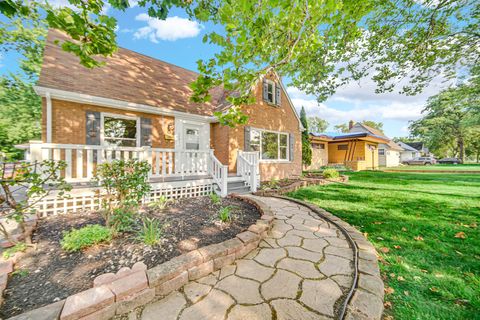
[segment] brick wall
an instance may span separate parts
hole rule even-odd
[[[294,156],[293,161],[281,162],[268,162],[260,163],[260,172],[262,181],[300,175],[302,170],[301,157],[301,135],[300,126],[294,112],[290,106],[285,92],[282,92],[281,103],[279,107],[269,105],[263,101],[262,94],[262,82],[260,81],[255,91],[256,104],[242,107],[243,112],[249,116],[248,125],[255,128],[277,131],[294,134]],[[236,172],[236,160],[238,150],[244,150],[244,126],[238,126],[234,128],[223,127],[223,131],[213,129],[218,133],[214,135],[213,146],[223,159],[227,158],[224,153],[228,153],[228,158],[229,172]],[[222,163],[227,164],[227,162],[219,159]],[[228,130],[228,134],[224,133]]]
[[[167,128],[169,124],[174,124],[174,118],[169,116],[155,115],[104,107],[66,101],[52,99],[52,142],[64,144],[86,144],[86,111],[92,111],[105,112],[122,115],[129,116],[143,117],[152,119],[152,146],[160,148],[174,148],[174,141],[165,139],[165,133],[167,133]],[[46,102],[43,98],[42,115],[42,141],[46,141]]]
[[[226,164],[229,162],[229,127],[223,126],[218,123],[211,123],[210,134],[210,145],[213,150],[214,148],[214,153],[217,158],[221,163]]]

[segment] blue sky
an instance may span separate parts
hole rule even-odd
[[[327,120],[330,124],[329,131],[333,131],[333,126],[340,123],[345,123],[351,120],[357,121],[366,120],[383,121],[385,134],[391,137],[408,135],[408,122],[419,118],[424,105],[427,98],[447,86],[440,76],[420,95],[409,97],[395,93],[391,93],[379,95],[374,93],[375,85],[370,79],[365,79],[355,83],[351,83],[341,88],[324,103],[318,104],[315,97],[306,95],[295,88],[289,86],[288,81],[284,81],[296,109],[305,106],[308,116],[318,116]],[[116,17],[118,21],[117,39],[119,46],[130,49],[155,58],[192,70],[197,70],[196,60],[207,59],[215,53],[216,48],[209,44],[203,44],[202,39],[205,34],[216,27],[211,24],[200,24],[196,22],[187,20],[185,14],[179,10],[171,11],[166,21],[155,20],[147,16],[145,8],[133,7],[124,12],[119,12],[111,8],[107,8],[107,13]],[[15,70],[17,66],[16,60],[19,58],[13,54],[3,56],[1,63],[1,73]],[[50,0],[51,4],[62,5],[67,4],[67,0]]]

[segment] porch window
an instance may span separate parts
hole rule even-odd
[[[348,145],[346,144],[342,144],[337,146],[337,150],[348,150]]]
[[[378,152],[378,154],[382,156],[385,155],[385,149],[379,149]]]
[[[103,122],[104,138],[104,144],[108,146],[137,147],[137,119],[133,118],[120,117],[112,116],[104,116]]]
[[[288,160],[288,156],[289,150],[288,146],[289,142],[288,138],[288,134],[276,132],[260,130],[256,129],[252,129],[250,133],[250,149],[253,151],[259,151],[261,160],[281,160],[283,161]]]

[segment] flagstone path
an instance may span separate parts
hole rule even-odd
[[[177,320],[218,319],[237,320],[246,319],[251,320],[262,319],[295,320],[332,319],[337,317],[338,310],[353,282],[353,252],[344,236],[337,227],[319,217],[316,213],[305,207],[289,201],[275,198],[258,198],[270,206],[275,216],[274,224],[269,236],[260,243],[259,247],[239,261],[203,278],[193,281],[162,299],[146,305],[141,314],[141,320]]]

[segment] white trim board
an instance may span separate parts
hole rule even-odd
[[[84,94],[50,88],[39,86],[34,86],[34,91],[40,96],[45,98],[48,94],[53,99],[55,99],[80,103],[84,103],[118,109],[153,114],[174,116],[176,118],[207,123],[217,122],[216,117],[210,116],[203,116],[179,111],[171,110],[167,108],[157,107],[118,100],[100,97]]]

